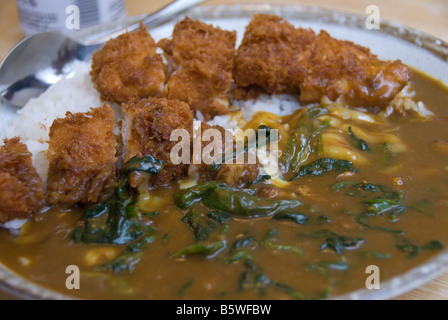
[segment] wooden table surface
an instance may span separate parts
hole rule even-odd
[[[361,14],[365,14],[365,8],[372,3],[379,7],[382,19],[402,24],[422,31],[440,38],[448,42],[448,0],[411,0],[405,1],[397,0],[295,0],[227,0],[212,0],[205,3],[209,5],[220,4],[253,3],[294,4],[313,6]],[[1,0],[0,7],[0,60],[2,60],[12,47],[23,38],[19,24],[18,15],[14,0]],[[397,299],[448,299],[448,274],[444,274],[423,286],[400,297]],[[152,12],[168,4],[172,0],[126,0],[128,15],[134,15]],[[7,295],[0,292],[0,299],[12,299]]]

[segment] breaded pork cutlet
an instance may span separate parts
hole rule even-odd
[[[115,188],[116,157],[116,139],[113,132],[115,123],[113,110],[106,106],[93,109],[89,112],[72,114],[68,112],[65,118],[56,119],[50,128],[49,138],[49,146],[47,157],[50,163],[48,175],[47,194],[47,203],[54,204],[73,205],[77,203],[87,204],[99,202],[101,195],[107,195]]]
[[[335,40],[326,31],[321,31],[307,53],[306,63],[307,73],[304,80],[300,86],[301,100],[308,103],[319,102],[326,95],[332,102],[342,96],[349,105],[372,107],[384,107],[403,89],[410,79],[411,69],[398,60],[391,62],[380,60],[368,49],[348,41]]]
[[[184,129],[192,138],[193,122],[193,112],[190,107],[186,103],[176,100],[149,98],[144,100],[134,99],[123,105],[124,119],[122,122],[122,138],[124,146],[124,160],[127,161],[136,156],[140,157],[150,155],[165,162],[165,166],[162,172],[152,177],[149,183],[151,187],[155,187],[167,185],[173,180],[181,178],[187,175],[188,168],[188,164],[182,164],[176,165],[172,164],[170,154],[172,149],[179,141],[170,141],[171,133],[177,129]],[[138,173],[131,173],[130,183],[132,187],[137,187],[142,183],[143,175]]]
[[[43,207],[44,201],[44,196],[41,179],[32,164],[31,155],[25,144],[21,143],[19,138],[14,138],[9,140],[4,140],[4,144],[0,149],[0,223],[3,224],[11,220],[18,219],[25,219],[29,218]]]
[[[165,52],[169,62],[169,69],[171,73],[167,84],[163,91],[162,96],[171,99],[177,99],[188,103],[194,111],[200,111],[207,121],[217,115],[229,113],[229,100],[227,94],[233,81],[232,76],[233,59],[235,54],[236,32],[231,32],[197,21],[193,21],[187,17],[176,25],[173,33],[172,40],[162,39],[159,44]]]
[[[294,93],[299,94],[302,101],[307,103],[320,102],[325,96],[333,101],[342,97],[350,106],[383,107],[395,97],[410,80],[411,70],[399,61],[388,62],[380,60],[366,48],[362,47],[351,42],[334,39],[325,30],[316,36],[312,30],[296,28],[277,16],[261,14],[255,14],[248,26],[244,38],[235,58],[234,75],[236,85],[248,91],[255,88],[262,92],[273,93]]]
[[[165,67],[162,56],[156,53],[156,43],[143,25],[141,25],[140,30],[136,32],[124,34],[107,42],[104,47],[93,55],[91,76],[94,84],[103,99],[114,102],[122,103],[127,102],[130,98],[135,97],[145,98],[155,96],[160,92],[163,87],[165,80]]]
[[[271,94],[288,92],[292,93],[296,92],[306,73],[306,66],[300,62],[303,54],[306,49],[315,39],[315,34],[312,30],[306,29],[296,29],[293,25],[279,17],[274,15],[262,14],[255,14],[246,29],[245,34],[236,56],[234,66],[233,75],[237,86],[245,88],[260,88],[264,91]]]

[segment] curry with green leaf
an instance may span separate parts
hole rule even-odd
[[[143,191],[129,188],[128,173],[137,172],[149,176],[156,175],[164,168],[164,162],[150,155],[132,158],[123,166],[114,191],[103,201],[87,209],[81,207],[66,209],[55,207],[37,215],[24,226],[19,236],[0,229],[0,259],[6,266],[30,280],[64,294],[82,298],[134,299],[322,299],[364,288],[369,264],[379,266],[383,282],[422,264],[443,251],[448,244],[448,107],[448,91],[443,86],[416,72],[411,80],[418,97],[434,114],[429,120],[410,115],[384,117],[361,110],[350,109],[332,102],[300,109],[290,116],[280,117],[266,113],[247,123],[247,127],[279,129],[279,176],[264,175],[240,188],[217,178],[184,188],[177,180],[166,187]],[[81,289],[70,291],[65,287],[67,265],[77,265],[81,272]]]

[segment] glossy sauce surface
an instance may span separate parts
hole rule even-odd
[[[154,191],[152,195],[160,196],[164,203],[149,221],[154,230],[154,240],[144,251],[140,262],[131,274],[124,272],[116,274],[97,266],[107,263],[125,249],[121,246],[105,246],[74,243],[71,238],[77,222],[82,218],[83,209],[62,210],[55,208],[36,216],[27,223],[19,236],[0,229],[0,261],[14,271],[32,281],[67,295],[89,299],[306,299],[334,296],[365,287],[367,265],[377,265],[381,272],[381,281],[385,281],[423,263],[448,246],[448,200],[448,152],[435,141],[448,141],[448,91],[436,83],[415,72],[412,82],[418,97],[437,116],[431,121],[421,121],[408,117],[393,116],[389,121],[398,130],[394,133],[407,147],[407,151],[394,155],[393,162],[396,167],[390,171],[385,170],[378,145],[370,145],[369,164],[356,166],[360,173],[345,176],[331,173],[320,176],[304,176],[284,188],[278,197],[283,198],[306,185],[306,192],[296,197],[305,204],[297,211],[309,217],[309,222],[303,225],[290,220],[273,220],[272,216],[256,218],[232,216],[223,226],[216,222],[207,242],[224,241],[226,247],[207,257],[198,255],[177,258],[173,257],[176,252],[196,242],[191,229],[182,219],[185,215],[172,201],[172,194],[178,192],[177,188]],[[394,190],[402,190],[404,212],[398,212],[394,218],[388,214],[360,219],[366,200],[381,197],[380,191],[352,191],[351,186],[362,182],[388,186]],[[74,264],[81,269],[81,290],[66,290],[66,267]],[[335,182],[351,182],[335,191]],[[275,234],[269,242],[266,236],[275,230]],[[235,259],[238,252],[245,258]],[[401,230],[400,234],[390,230]],[[366,225],[383,228],[371,228]]]

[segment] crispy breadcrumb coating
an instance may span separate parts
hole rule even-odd
[[[307,52],[307,74],[300,86],[301,100],[308,103],[319,102],[325,96],[334,101],[341,96],[350,106],[384,107],[403,89],[410,79],[412,71],[398,60],[392,62],[382,61],[368,49],[348,41],[335,40],[326,31],[321,31],[316,40]]]
[[[93,109],[89,112],[72,114],[68,111],[65,118],[56,119],[50,128],[49,138],[49,146],[47,157],[50,163],[48,176],[47,195],[47,203],[55,204],[73,205],[77,203],[87,204],[99,202],[101,196],[112,192],[115,185],[116,163],[116,140],[114,134],[114,111],[106,105],[102,107]]]
[[[18,137],[8,140],[4,139],[4,144],[0,149],[0,223],[3,224],[11,220],[18,219],[25,219],[29,218],[43,207],[44,201],[44,197],[41,178],[40,178],[32,164],[31,155],[25,144],[21,143]]]
[[[173,180],[181,178],[187,174],[188,164],[182,164],[176,165],[172,164],[170,157],[171,150],[179,141],[170,141],[171,133],[177,129],[185,129],[191,137],[193,128],[193,113],[190,107],[186,103],[176,100],[149,98],[144,100],[134,99],[123,105],[124,115],[124,120],[122,124],[122,132],[124,145],[126,149],[124,153],[125,162],[136,156],[141,157],[147,155],[151,155],[156,158],[165,162],[165,167],[162,172],[154,176],[150,180],[150,188],[167,185]],[[131,173],[130,186],[137,187],[142,181],[142,174]]]
[[[135,97],[145,98],[155,96],[161,91],[165,81],[165,67],[162,56],[156,53],[156,43],[143,25],[138,32],[124,34],[107,42],[104,47],[93,55],[91,72],[92,80],[103,99],[114,102],[123,103],[127,102],[130,98]]]
[[[245,34],[236,56],[234,66],[233,75],[237,86],[246,88],[251,87],[256,87],[261,88],[266,92],[271,94],[288,92],[291,93],[297,92],[298,87],[303,80],[306,74],[306,65],[299,63],[305,50],[315,40],[315,33],[309,29],[296,29],[293,25],[279,17],[274,15],[262,14],[255,14],[246,29]]]
[[[172,40],[163,39],[158,43],[164,50],[169,61],[169,68],[171,74],[167,84],[163,91],[162,96],[171,99],[177,99],[188,103],[194,111],[200,111],[207,121],[217,115],[229,113],[229,99],[227,94],[233,81],[232,76],[233,59],[235,54],[236,32],[231,32],[187,18],[175,25]]]
[[[372,107],[383,108],[402,90],[409,81],[411,76],[411,69],[397,60],[392,62],[382,61],[368,49],[350,42],[334,39],[327,32],[322,31],[317,36],[309,29],[296,28],[277,16],[261,14],[255,14],[248,26],[243,40],[235,59],[234,76],[236,85],[243,89],[235,92],[241,97],[254,97],[254,90],[270,93],[291,93],[300,94],[300,100],[306,103],[319,103],[325,96],[334,101],[341,97],[351,106]]]

